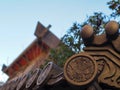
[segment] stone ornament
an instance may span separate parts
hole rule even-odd
[[[86,53],[79,53],[81,54],[76,54],[69,58],[66,62],[64,66],[64,75],[67,81],[73,85],[80,86],[88,85],[89,84],[93,81],[94,81],[95,78],[97,74],[97,66],[96,62],[93,57],[92,57]]]

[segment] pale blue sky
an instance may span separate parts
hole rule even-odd
[[[52,28],[50,29],[55,35],[59,37],[59,38],[63,36],[67,30],[71,27],[74,22],[79,22],[79,23],[83,22],[86,18],[87,15],[90,15],[94,13],[94,12],[98,12],[100,11],[106,14],[112,13],[111,12],[106,4],[106,2],[109,0],[0,0],[0,70],[3,64],[3,63],[7,65],[11,64],[16,57],[35,39],[34,32],[38,21],[40,21],[43,25],[47,27],[50,23],[52,26]],[[7,79],[5,75],[1,71],[0,73],[0,81],[4,81]]]

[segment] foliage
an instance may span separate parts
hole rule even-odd
[[[120,0],[112,0],[107,3],[109,7],[112,11],[112,12],[111,16],[117,18],[115,17],[119,17],[120,15]]]
[[[99,35],[100,34],[104,32],[104,30],[105,24],[111,19],[109,17],[101,12],[95,12],[94,15],[88,17],[87,21],[86,22],[86,23],[91,25],[93,27],[95,34]]]
[[[89,24],[93,27],[95,34],[98,34],[103,33],[104,28],[105,24],[109,21],[109,17],[108,17],[102,13],[100,12],[96,12],[91,16],[87,17],[87,20],[81,24],[75,23],[73,23],[73,25],[63,37],[62,39],[63,43],[65,43],[68,47],[69,45],[70,49],[76,53],[80,53],[78,52],[82,51],[82,47],[84,46],[83,43],[80,33],[83,26],[87,24]]]
[[[60,43],[56,49],[52,49],[48,59],[47,62],[49,61],[53,61],[53,62],[61,67],[63,67],[64,64],[67,59],[74,54],[75,54],[68,46],[61,42]]]
[[[73,26],[68,30],[67,34],[64,35],[61,40],[62,40],[62,42],[68,46],[69,46],[69,48],[73,51],[77,53],[80,51],[81,51],[81,49],[80,45],[83,43],[80,35],[81,25],[77,23],[73,23]]]

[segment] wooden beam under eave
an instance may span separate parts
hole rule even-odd
[[[26,60],[27,64],[28,63],[31,61],[26,57],[28,56],[23,55],[22,58]]]

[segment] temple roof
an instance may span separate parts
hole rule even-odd
[[[19,72],[23,72],[23,70],[25,70],[29,65],[30,64],[37,58],[42,54],[40,53],[46,53],[46,56],[49,52],[50,47],[51,48],[55,48],[58,44],[60,40],[51,32],[47,29],[49,29],[49,27],[45,28],[40,22],[38,22],[35,32],[35,34],[37,38],[23,51],[11,64],[7,67],[3,69],[3,72],[7,74],[9,76],[13,76],[13,74],[15,75]],[[50,38],[51,40],[48,39]]]
[[[92,27],[88,25],[83,27],[81,34],[85,45],[84,51],[79,53],[75,54],[66,60],[64,67],[65,68],[62,68],[52,62],[47,62],[49,63],[42,68],[44,69],[38,68],[36,68],[27,73],[22,74],[21,76],[17,76],[7,81],[0,89],[1,90],[26,90],[62,90],[109,90],[119,90],[120,88],[120,41],[119,26],[115,21],[111,21],[105,26],[106,33],[99,35],[95,35]],[[37,36],[40,38],[42,37]]]

